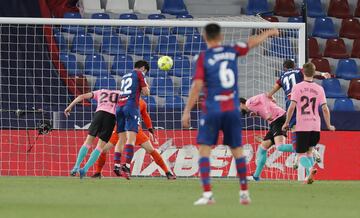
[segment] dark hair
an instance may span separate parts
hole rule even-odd
[[[305,76],[309,77],[313,77],[315,74],[315,65],[313,63],[309,62],[303,65],[303,71]]]
[[[240,103],[245,104],[246,104],[247,99],[240,97],[239,99]],[[248,111],[247,111],[243,109],[242,108],[241,112],[244,117],[246,114],[248,114]]]
[[[206,36],[206,37],[208,40],[212,40],[217,39],[220,35],[221,31],[221,27],[218,24],[214,23],[210,23],[205,26],[205,31],[204,29]]]
[[[283,67],[287,69],[293,69],[295,66],[295,64],[293,60],[289,59],[287,60],[285,60],[283,64]]]
[[[135,61],[134,68],[139,68],[144,67],[147,71],[147,73],[150,69],[149,64],[147,61],[143,60],[140,60],[136,62]]]

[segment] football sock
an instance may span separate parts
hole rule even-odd
[[[315,166],[314,165],[314,158],[312,154],[308,154],[307,156],[311,164],[311,167]]]
[[[310,168],[312,167],[311,162],[307,156],[303,155],[300,158],[300,164],[305,168],[306,172],[306,176],[309,176],[310,172]]]
[[[106,152],[102,152],[100,155],[96,165],[96,173],[101,173],[106,161],[107,155],[107,153]]]
[[[88,151],[91,146],[92,145],[82,145],[80,149],[79,150],[76,162],[74,168],[79,168],[81,163],[85,157]]]
[[[125,164],[129,167],[131,163],[132,157],[133,159],[134,149],[134,145],[129,144],[125,144],[124,151],[125,160]]]
[[[246,190],[248,189],[247,185],[246,170],[247,172],[246,165],[246,158],[244,157],[240,157],[242,158],[235,159],[236,166],[239,179],[240,185],[240,190]]]
[[[292,144],[282,144],[278,146],[277,145],[277,150],[284,152],[295,152],[295,151]]]
[[[211,191],[210,176],[210,162],[209,157],[201,157],[199,160],[199,170],[201,182],[203,187],[203,191],[205,192],[209,192]]]
[[[256,160],[257,158],[257,164],[255,173],[253,175],[254,177],[258,177],[260,176],[263,169],[265,165],[267,157],[267,150],[266,150],[261,146],[259,146],[257,153]]]
[[[114,163],[116,164],[120,164],[121,160],[121,153],[119,152],[114,152]]]
[[[83,168],[86,173],[90,167],[96,162],[102,152],[102,148],[99,146],[97,146],[96,149],[94,149],[90,156],[90,157],[87,162]]]
[[[169,172],[169,171],[163,159],[159,153],[155,150],[154,151],[150,153],[150,154],[154,160],[157,165],[161,167],[161,168],[165,173]]]

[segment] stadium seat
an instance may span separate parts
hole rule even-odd
[[[129,5],[129,1],[127,0],[107,0],[106,3],[106,11],[111,13],[118,14],[127,13],[131,13],[134,11],[130,9]]]
[[[142,97],[143,99],[147,104],[148,108],[150,108],[150,111],[152,108],[156,108],[157,106],[157,104],[155,98],[152,96],[144,96]]]
[[[132,36],[131,35],[130,40],[128,43],[128,51],[129,53],[138,55],[142,56],[145,54],[150,54],[151,52],[151,43],[149,37],[145,35],[138,35],[136,36]]]
[[[176,19],[193,19],[194,17],[192,15],[188,14],[184,14],[180,15],[178,15],[177,14]]]
[[[100,35],[107,34],[111,34],[112,30],[111,26],[89,26],[88,28],[88,32],[93,33]],[[104,13],[96,13],[91,15],[91,19],[110,19],[110,16],[108,14]]]
[[[85,74],[95,76],[106,76],[108,75],[108,71],[107,64],[105,61],[103,56],[99,54],[94,54],[90,55],[87,55],[85,59],[85,68],[84,70]]]
[[[359,38],[360,34],[360,23],[358,19],[354,18],[349,18],[351,19],[343,19],[340,30],[340,37],[346,37],[344,38],[354,39]]]
[[[319,46],[317,41],[316,38],[312,37],[309,37],[308,40],[309,56],[311,58],[321,58],[322,56],[320,52]]]
[[[159,77],[153,79],[151,87],[150,92],[152,95],[157,95],[161,97],[166,96],[173,96],[174,92],[173,82],[172,81],[170,77]]]
[[[322,80],[322,85],[324,89],[326,96],[326,97],[331,98],[343,98],[348,97],[342,92],[340,83],[338,79],[332,78],[333,79],[328,79]]]
[[[328,60],[323,58],[315,58],[310,61],[315,65],[317,71],[324,72],[332,73],[331,72],[331,70],[330,65]]]
[[[67,52],[68,50],[68,46],[67,42],[61,32],[56,32],[55,34],[54,32],[54,37],[57,44],[60,52]]]
[[[354,105],[352,100],[348,98],[338,98],[340,99],[336,99],[334,104],[333,111],[355,111]]]
[[[188,12],[185,5],[183,0],[164,0],[161,11],[163,13],[174,15],[183,15],[188,14]]]
[[[322,7],[321,1],[319,0],[304,0],[305,3],[306,1],[307,7],[307,15],[310,17],[314,17],[312,18],[319,17],[325,17],[326,15]]]
[[[360,38],[358,38],[354,40],[351,54],[351,57],[356,58],[360,58]]]
[[[275,37],[277,38],[272,38],[271,41],[270,49],[266,55],[272,56],[289,59],[295,59],[295,54],[293,48],[293,47],[289,38]]]
[[[354,16],[359,17],[360,17],[360,1],[358,0],[354,15]]]
[[[358,69],[355,60],[351,59],[343,59],[339,60],[336,70],[336,76],[347,80],[356,79],[360,79],[360,74],[358,74]]]
[[[82,8],[85,14],[101,13],[105,11],[102,8],[101,10],[101,5],[99,0],[83,0],[78,2],[80,2],[80,8]]]
[[[122,76],[126,73],[130,72],[133,69],[134,65],[132,56],[128,55],[117,55],[116,57],[115,55],[111,68],[111,74],[116,75]]]
[[[182,77],[180,90],[180,94],[183,96],[188,96],[189,94],[190,87],[191,85],[191,78],[189,77]]]
[[[339,38],[340,39],[329,39],[327,40],[324,52],[324,56],[327,57],[329,57],[337,59],[342,59],[349,58],[349,54],[347,53],[345,44],[343,39]]]
[[[191,35],[195,33],[196,33],[200,32],[196,29],[198,28],[190,27],[176,27],[172,28],[172,30],[173,35],[174,34],[185,35]],[[193,19],[193,16],[188,14],[184,15],[177,15],[176,19]]]
[[[316,18],[315,21],[313,29],[312,36],[317,37],[329,39],[332,38],[337,38],[338,36],[337,32],[335,30],[334,24],[331,18],[325,17],[323,18]]]
[[[161,11],[157,9],[157,1],[155,0],[135,0],[134,7],[134,11],[141,14],[150,14],[161,13]]]
[[[184,44],[184,54],[187,55],[194,55],[198,54],[202,51],[206,50],[207,48],[207,46],[204,40],[201,35],[196,34],[194,35],[188,35]]]
[[[303,21],[303,17],[302,16],[298,16],[296,17],[290,17],[288,18],[288,22],[293,23],[302,23]]]
[[[262,18],[270,22],[279,22],[279,19],[275,16],[262,16]]]
[[[329,4],[328,11],[328,16],[339,18],[348,18],[352,17],[351,13],[350,12],[350,8],[347,0],[331,0]]]
[[[267,0],[248,0],[248,3],[246,9],[246,14],[249,15],[255,15],[260,13],[261,14],[265,16],[270,16],[274,13],[272,13]]]
[[[165,77],[167,76],[167,72],[163,71],[158,69],[158,65],[157,62],[159,58],[159,56],[158,55],[148,54],[149,55],[144,55],[143,58],[144,60],[148,61],[148,62],[150,66],[150,71],[146,74],[150,77]]]
[[[147,27],[145,28],[145,32],[146,34],[161,35],[169,35],[170,33],[170,28],[168,27]],[[166,19],[166,17],[162,14],[150,14],[149,16],[148,14],[148,19],[155,20]]]
[[[143,30],[137,27],[129,26],[122,26],[118,28],[117,31],[119,33],[127,35],[142,35],[144,34]],[[136,14],[129,13],[127,14],[120,14],[119,19],[126,20],[137,20],[138,18]]]
[[[100,51],[105,54],[112,55],[124,54],[126,53],[125,48],[121,40],[120,36],[116,35],[104,35]]]
[[[84,34],[85,32],[85,28],[83,26],[71,25],[63,25],[62,27],[62,31],[65,32],[67,32],[73,34]],[[65,12],[63,17],[67,19],[80,19],[82,18],[80,14],[81,13],[67,12],[66,14]]]
[[[60,60],[64,66],[67,70],[68,74],[68,76],[76,76],[80,74],[79,70],[77,66],[76,56],[74,54],[68,53],[60,53]]]
[[[348,92],[348,96],[355,99],[360,100],[360,80],[358,79],[354,79],[350,81]]]
[[[116,81],[115,80],[112,76],[108,75],[110,76],[103,77],[99,77],[97,78],[94,86],[94,90],[105,89],[115,90],[117,89],[116,85]]]
[[[172,55],[179,54],[180,52],[180,47],[177,41],[177,39],[175,35],[170,35],[168,36],[161,36],[159,37],[157,46],[155,48],[155,53],[161,54],[164,55]]]
[[[174,63],[173,68],[169,73],[177,77],[187,77],[191,76],[191,67],[189,59],[187,56],[175,56],[173,59]]]
[[[165,99],[165,108],[168,109],[179,109],[183,110],[185,105],[183,99],[179,96],[166,96]]]
[[[297,9],[295,4],[294,0],[276,0],[275,6],[274,9],[274,14],[278,16],[289,17],[299,16],[300,14]]]
[[[77,53],[84,55],[91,54],[95,53],[95,49],[93,39],[91,35],[89,34],[79,34],[74,36],[71,49],[72,52]]]

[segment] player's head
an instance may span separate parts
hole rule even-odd
[[[305,76],[310,78],[314,77],[315,73],[315,71],[316,69],[314,64],[310,62],[309,62],[303,65],[303,72]]]
[[[294,69],[295,67],[295,62],[293,60],[289,59],[288,59],[283,62],[283,66],[284,70]]]
[[[149,64],[147,61],[143,60],[138,60],[140,61],[135,62],[134,67],[134,69],[142,71],[143,73],[147,73],[149,70],[150,69]]]
[[[223,37],[221,32],[221,28],[218,24],[214,23],[209,23],[211,24],[207,24],[204,29],[203,34],[205,40],[208,44],[211,43],[219,43],[222,41]]]
[[[240,109],[242,114],[245,115],[249,113],[249,110],[246,105],[246,101],[247,101],[246,99],[241,97],[240,99],[239,97],[240,105]]]

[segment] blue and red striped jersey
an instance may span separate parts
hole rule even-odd
[[[281,72],[278,81],[277,79],[277,83],[280,87],[281,86],[285,93],[285,98],[287,98],[291,93],[292,89],[294,85],[299,83],[303,81],[304,80],[304,76],[302,71],[303,70],[298,68],[296,69],[290,69],[286,71]]]
[[[119,102],[118,106],[132,105],[136,108],[140,107],[139,106],[139,99],[141,94],[141,90],[142,88],[147,86],[143,73],[140,71],[133,70],[132,72],[126,74],[122,77],[120,91]]]

